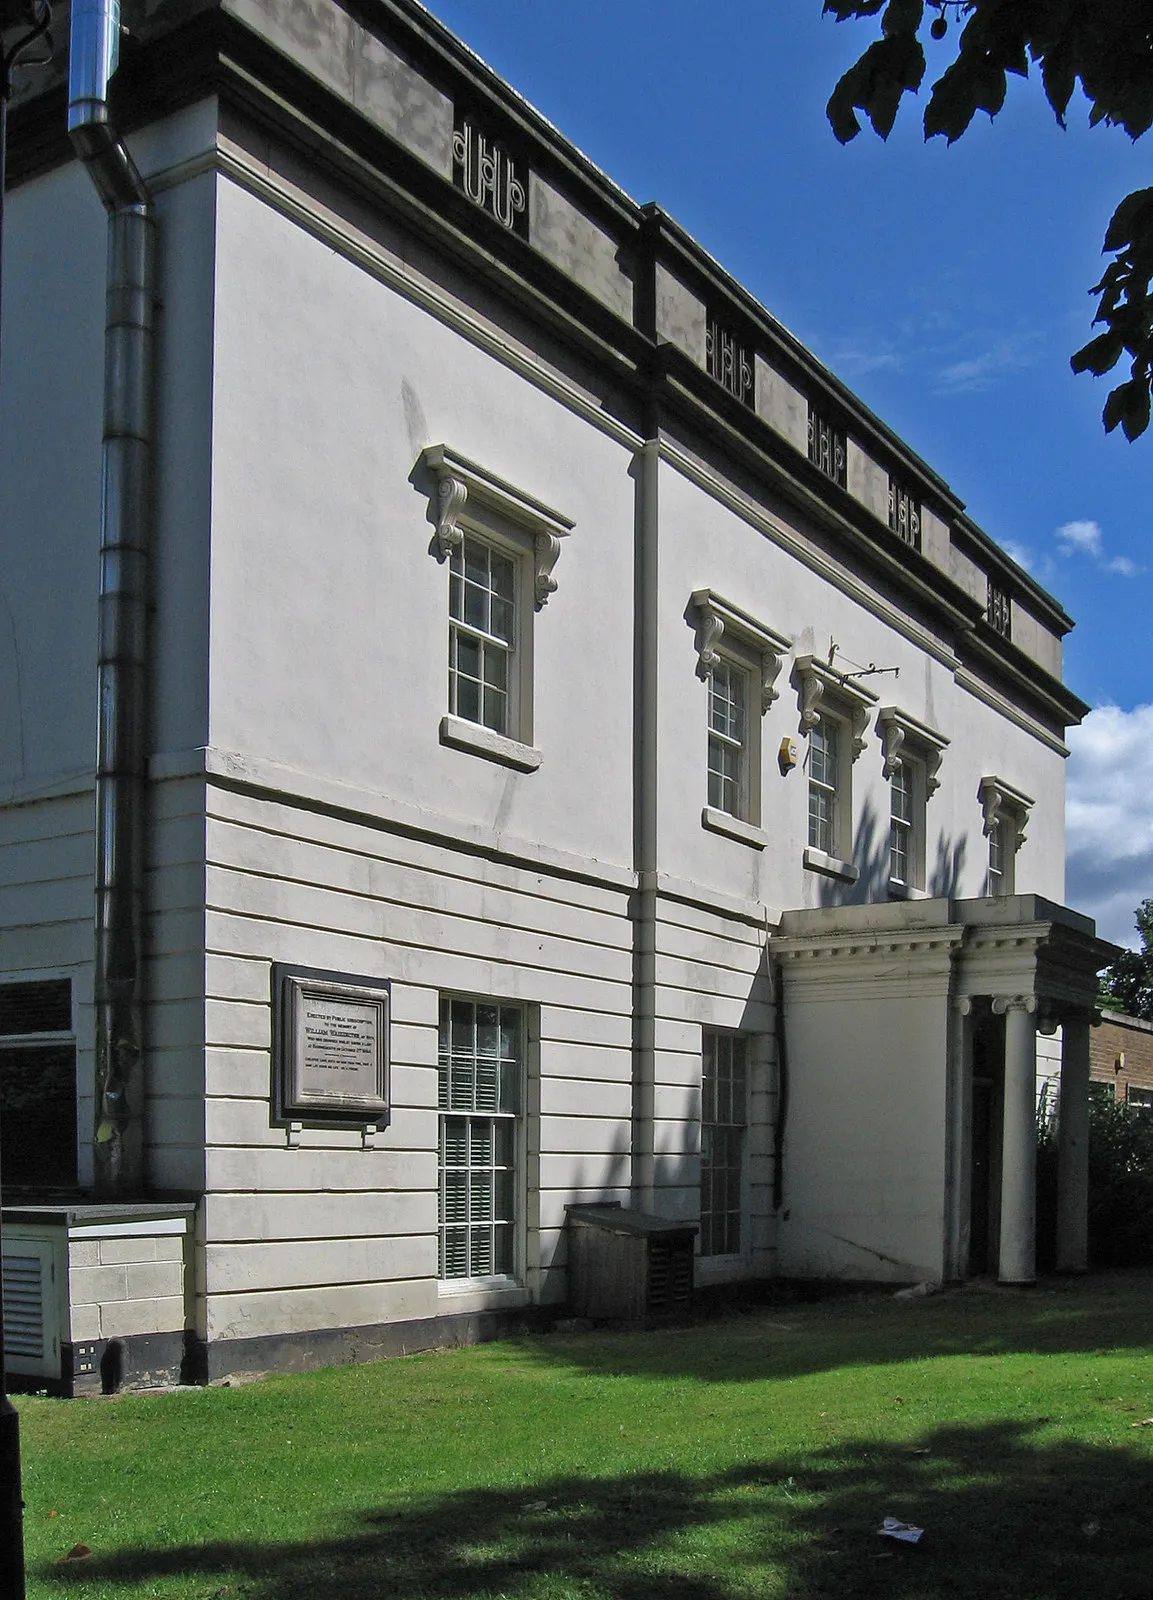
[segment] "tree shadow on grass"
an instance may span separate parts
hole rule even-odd
[[[802,1600],[853,1595],[868,1600],[1066,1600],[1147,1600],[1153,1588],[1148,1508],[1153,1502],[1153,1457],[1138,1443],[1085,1444],[1041,1438],[1039,1421],[944,1427],[913,1441],[844,1440],[807,1454],[748,1462],[708,1477],[654,1471],[600,1478],[556,1478],[525,1486],[462,1489],[359,1515],[343,1530],[295,1544],[224,1543],[122,1552],[40,1572],[57,1592],[114,1594],[116,1585],[162,1586],[181,1580],[181,1593],[204,1595],[230,1591],[254,1600],[466,1600],[466,1596],[517,1600],[631,1600],[730,1600],[754,1594]],[[876,1533],[886,1514],[924,1527],[924,1539],[914,1547],[896,1546]]]
[[[885,1289],[768,1309],[756,1305],[714,1321],[645,1333],[605,1330],[579,1336],[550,1335],[532,1340],[535,1358],[600,1374],[693,1378],[699,1381],[738,1382],[799,1377],[833,1368],[939,1357],[1112,1352],[1122,1348],[1153,1354],[1153,1272],[1119,1275],[1112,1290],[1108,1275],[1075,1282],[1056,1280],[1032,1289],[1012,1290],[968,1286],[927,1297],[898,1300]]]

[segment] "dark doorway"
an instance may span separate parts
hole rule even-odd
[[[975,1015],[972,1039],[972,1123],[970,1135],[971,1176],[970,1244],[968,1268],[969,1275],[994,1274],[997,1270],[1000,1206],[1005,1019],[983,1009]]]

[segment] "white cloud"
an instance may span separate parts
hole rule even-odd
[[[1101,526],[1095,520],[1081,519],[1067,522],[1056,530],[1057,551],[1063,556],[1084,555],[1105,571],[1130,578],[1144,569],[1125,556],[1106,557]]]
[[[1059,548],[1063,554],[1070,554],[1076,551],[1085,553],[1095,558],[1100,558],[1102,551],[1102,531],[1099,524],[1092,520],[1074,520],[1064,524],[1057,529],[1056,536]]]
[[[1082,725],[1069,731],[1070,756],[1067,777],[1067,902],[1095,918],[1100,936],[1133,948],[1139,944],[1133,922],[1134,911],[1143,899],[1153,897],[1153,703],[1125,711],[1113,705],[1091,711]]]
[[[1002,544],[1002,549],[1013,561],[1026,570],[1035,573],[1036,569],[1034,552],[1029,548],[1011,540],[1005,540]]]
[[[938,391],[949,393],[984,389],[1004,373],[1022,370],[1031,365],[1035,357],[1038,339],[1035,334],[1009,336],[996,341],[993,345],[975,357],[954,362],[942,369],[938,374]]]

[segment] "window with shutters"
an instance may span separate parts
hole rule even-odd
[[[521,1007],[455,996],[441,998],[439,1021],[439,1275],[442,1281],[516,1277],[517,1233],[518,1153],[524,1070],[524,1016]]]
[[[5,1193],[35,1191],[73,1189],[77,1183],[76,1051],[72,1013],[72,986],[69,978],[0,982],[0,1170]]]

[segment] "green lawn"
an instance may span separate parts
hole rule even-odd
[[[973,1290],[906,1302],[882,1294],[768,1311],[666,1333],[552,1336],[207,1390],[85,1401],[20,1400],[31,1597],[229,1596],[241,1600],[355,1600],[365,1597],[570,1597],[574,1600],[721,1600],[737,1596],[852,1596],[1148,1600],[1153,1594],[1153,1427],[1134,1426],[1153,1416],[1153,1275],[1013,1293]],[[875,1535],[885,1514],[923,1526],[921,1545],[901,1548]],[[57,1557],[81,1540],[93,1549],[89,1559],[59,1563]]]

